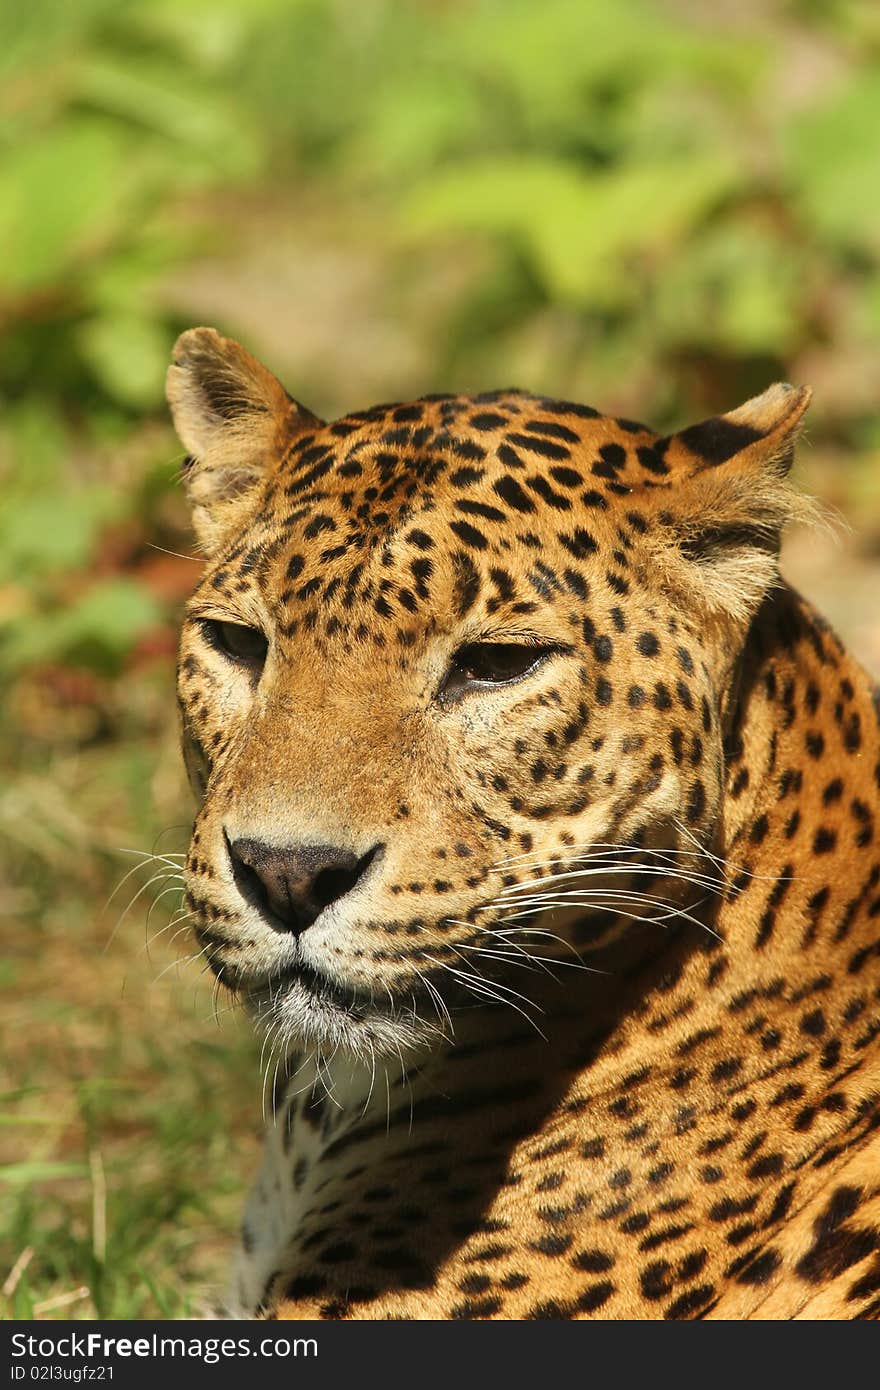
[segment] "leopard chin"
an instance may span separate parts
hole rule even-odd
[[[245,1006],[258,1028],[270,1041],[275,1050],[286,1056],[297,1050],[314,1051],[326,1055],[341,1053],[357,1060],[402,1056],[437,1039],[438,1027],[419,1014],[413,1000],[395,1007],[392,1002],[380,1003],[338,983],[307,964],[294,964],[270,980],[248,987],[244,992]]]

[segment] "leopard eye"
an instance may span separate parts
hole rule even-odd
[[[256,628],[230,622],[214,620],[204,620],[204,628],[208,638],[214,646],[237,664],[249,666],[254,669],[263,669],[268,649],[268,642],[262,631]]]
[[[538,668],[551,652],[547,649],[528,644],[500,643],[476,643],[460,648],[453,658],[440,692],[443,698],[452,699],[472,689],[484,689],[511,684],[523,678]]]

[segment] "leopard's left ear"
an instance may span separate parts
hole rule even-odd
[[[194,529],[209,555],[255,502],[258,485],[295,436],[321,423],[289,396],[277,378],[242,346],[211,328],[199,327],[184,332],[175,343],[165,388],[177,433],[189,456],[184,469],[184,484],[191,505]]]
[[[771,469],[781,474],[787,473],[791,465],[802,419],[810,403],[813,391],[808,386],[796,387],[786,383],[777,383],[735,409],[687,428],[665,441],[664,458],[673,467],[694,469],[724,465],[730,462],[742,470],[756,466],[761,470]]]
[[[684,596],[689,605],[740,624],[746,622],[769,590],[778,582],[778,557],[782,531],[789,521],[815,519],[817,505],[791,488],[788,478],[801,421],[811,399],[811,389],[779,383],[731,412],[708,419],[658,443],[658,449],[669,468],[669,485],[652,489],[649,503],[662,547],[658,557],[666,567],[669,583]]]

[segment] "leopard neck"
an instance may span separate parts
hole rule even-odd
[[[802,952],[821,941],[826,949],[841,947],[855,933],[862,908],[869,912],[880,881],[880,712],[876,687],[809,604],[786,586],[765,603],[753,623],[728,712],[725,791],[721,837],[729,874],[728,900],[721,920],[746,916],[735,908],[740,898],[763,902],[752,935],[730,943],[744,951]]]

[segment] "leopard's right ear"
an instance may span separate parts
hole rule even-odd
[[[322,423],[290,397],[276,377],[237,342],[224,337],[212,328],[200,327],[185,331],[175,343],[166,382],[166,392],[177,433],[189,456],[184,466],[183,479],[192,510],[194,529],[206,553],[210,554],[229,531],[243,520],[254,500],[254,493],[271,466],[298,435]]]

